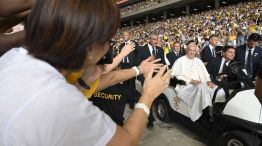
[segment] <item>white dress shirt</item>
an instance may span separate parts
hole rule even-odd
[[[153,54],[153,45],[152,47],[149,43],[148,46],[148,47],[152,56],[154,56]],[[156,46],[155,48],[154,46],[155,50],[156,51],[157,51]],[[154,52],[156,53],[158,52],[156,52]]]
[[[226,60],[223,56],[221,63],[219,71],[219,73],[222,73],[223,71],[223,67]],[[225,64],[228,66],[230,61],[229,59],[228,62]]]
[[[179,54],[179,52],[173,51],[177,57]]]
[[[124,63],[129,63],[129,60],[128,55],[123,58],[123,63]],[[126,43],[125,41],[125,46],[128,44],[132,43],[131,42],[129,39]],[[125,58],[126,58],[126,62],[125,62]]]

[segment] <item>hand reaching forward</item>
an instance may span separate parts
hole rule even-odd
[[[150,57],[143,61],[141,63],[138,67],[140,71],[140,73],[145,75],[146,74],[150,72],[152,70],[158,70],[164,65],[162,64],[155,64],[161,60],[159,59],[154,60],[154,57],[150,56]]]
[[[130,44],[125,45],[122,49],[120,53],[121,54],[124,56],[130,55],[128,54],[135,50],[135,44],[134,43],[130,43]]]
[[[145,80],[143,88],[143,96],[141,96],[146,98],[142,100],[145,100],[149,102],[153,102],[155,98],[159,96],[169,85],[170,80],[171,76],[171,70],[168,70],[166,73],[165,71],[167,68],[167,66],[162,66],[164,67],[161,67],[158,73],[153,77],[153,70],[152,70],[147,74],[145,76]]]

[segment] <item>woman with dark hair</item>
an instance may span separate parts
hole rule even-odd
[[[26,32],[25,47],[14,48],[3,55],[0,59],[0,77],[1,81],[0,88],[0,145],[7,146],[18,145],[22,146],[27,145],[41,145],[45,146],[60,145],[67,146],[95,145],[99,146],[104,145],[136,145],[141,137],[149,114],[149,109],[157,96],[167,88],[170,78],[170,71],[165,73],[166,66],[160,68],[159,72],[153,77],[153,68],[149,73],[145,74],[145,81],[142,95],[135,109],[125,124],[121,127],[115,124],[106,114],[101,111],[90,102],[86,100],[84,95],[74,86],[67,82],[66,77],[73,72],[88,68],[92,71],[87,71],[89,75],[78,82],[81,86],[85,85],[85,78],[98,78],[101,73],[101,68],[97,66],[98,61],[108,52],[110,39],[114,36],[118,27],[120,18],[118,9],[114,0],[37,0],[27,21]],[[139,74],[139,70],[136,68],[132,71]]]

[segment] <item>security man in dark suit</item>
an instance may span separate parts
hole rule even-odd
[[[253,33],[248,37],[247,42],[247,43],[241,46],[238,46],[236,49],[236,55],[235,60],[238,61],[239,61],[244,64],[247,72],[248,77],[252,80],[255,80],[256,75],[259,68],[259,65],[262,61],[262,49],[258,47],[257,48],[258,42],[261,39],[259,34],[255,33]]]
[[[172,48],[173,50],[166,55],[167,58],[169,62],[170,63],[169,68],[172,68],[173,65],[176,60],[182,56],[181,51],[180,53],[181,49],[180,46],[181,48],[181,46],[179,42],[174,42]]]
[[[228,70],[228,66],[234,62],[235,53],[236,51],[234,47],[232,46],[226,46],[223,48],[222,55],[224,57],[220,58],[215,58],[210,62],[207,65],[207,70],[210,75],[212,82],[213,82],[217,85],[224,87],[225,92],[227,97],[229,96],[229,89],[236,89],[241,87],[239,82],[237,82],[236,81],[238,80],[236,75],[233,74],[227,71]],[[229,84],[232,83],[235,82],[237,83],[235,83],[227,87],[224,86]]]
[[[128,56],[124,57],[123,61],[119,65],[121,69],[128,69],[133,67],[134,65],[135,67],[135,60],[138,49],[139,51],[139,46],[137,42],[131,40],[130,32],[126,31],[123,33],[123,37],[124,41],[122,44],[121,43],[118,49],[120,53],[122,49],[125,45],[133,43],[134,45],[135,43],[135,50],[130,53],[129,54]],[[127,91],[127,102],[129,103],[129,107],[132,109],[134,109],[134,105],[136,101],[137,102],[140,96],[140,94],[136,89],[135,83],[136,77],[132,78],[123,82],[123,86],[125,86]]]
[[[151,33],[149,36],[149,43],[143,46],[138,50],[136,60],[136,65],[138,65],[144,60],[153,55],[154,59],[161,59],[159,63],[166,64],[165,61],[164,57],[164,53],[163,48],[157,46],[158,44],[159,35],[155,33]],[[144,82],[144,78],[141,74],[138,79],[139,80],[140,80],[143,85]]]
[[[140,64],[141,62],[151,56],[154,56],[155,59],[159,59],[160,57],[161,61],[158,63],[166,64],[164,58],[164,53],[163,48],[157,46],[159,37],[158,34],[154,33],[151,33],[149,36],[149,43],[145,45],[138,50],[138,53],[136,59],[136,65]],[[148,122],[147,126],[148,128],[152,128],[153,127],[153,123],[155,119],[154,120],[152,109],[151,107],[150,112],[151,110],[150,114],[148,118]],[[143,86],[144,81],[144,77],[140,75],[139,77],[138,75],[138,80],[140,80]]]
[[[149,36],[149,43],[143,46],[138,50],[136,60],[136,64],[139,64],[144,60],[151,56],[152,56],[156,59],[160,58],[162,60],[159,62],[165,64],[164,56],[164,52],[162,47],[157,46],[159,42],[159,38],[158,34],[154,33],[151,33]]]
[[[215,35],[211,35],[209,38],[209,45],[205,46],[202,51],[201,58],[204,63],[205,64],[206,64],[212,60],[213,59],[217,57],[221,57],[221,47],[220,47],[217,45],[219,41],[219,38]]]

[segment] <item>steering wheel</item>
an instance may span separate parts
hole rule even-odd
[[[237,74],[242,71],[243,67],[244,69],[244,64],[240,62],[234,62],[231,64],[229,64],[227,71],[234,73],[232,74]]]

